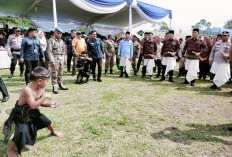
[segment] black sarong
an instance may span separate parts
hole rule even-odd
[[[4,124],[3,133],[5,137],[4,141],[7,143],[12,133],[13,127],[15,124],[15,130],[13,140],[17,147],[17,150],[19,154],[21,154],[21,150],[26,146],[24,145],[34,145],[37,137],[37,130],[47,127],[51,125],[51,121],[43,114],[40,112],[38,108],[36,109],[31,109],[27,104],[20,106],[18,106],[18,102],[17,100],[15,107],[11,112],[10,116]]]

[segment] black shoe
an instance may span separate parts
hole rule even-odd
[[[137,72],[135,71],[134,70],[134,75],[137,76]]]
[[[220,87],[215,88],[220,91],[222,91],[222,88]]]
[[[159,78],[161,76],[158,74],[157,73],[156,78]]]
[[[5,102],[9,100],[9,96],[5,96],[4,98],[3,96],[2,102]]]
[[[186,81],[180,84],[185,85],[189,84],[190,83]]]
[[[209,88],[214,89],[216,89],[218,87],[214,84]]]
[[[228,127],[228,130],[232,132],[232,127]]]
[[[9,98],[9,95],[6,87],[4,82],[3,81],[1,77],[0,79],[0,90],[2,93],[3,97],[2,102],[6,102]]]
[[[98,82],[102,82],[102,79],[100,78],[97,79]]]
[[[110,69],[110,74],[113,75],[113,69]]]
[[[191,86],[195,86],[195,82],[191,82]]]
[[[166,79],[163,77],[158,81],[164,81]]]
[[[128,78],[130,76],[126,73],[125,72],[125,77]]]
[[[10,78],[14,77],[14,73],[12,73],[9,75],[9,79]]]
[[[172,77],[171,79],[170,77],[169,82],[172,82],[173,84],[174,81]]]
[[[145,76],[141,76],[141,78],[145,78]]]
[[[53,85],[53,92],[54,94],[58,94],[57,88],[56,85]]]
[[[21,72],[20,75],[20,77],[23,77],[23,72]]]
[[[107,76],[107,70],[105,70],[105,76]]]
[[[96,81],[96,77],[93,77],[93,81]]]
[[[62,83],[59,83],[59,88],[62,90],[68,90],[70,88],[64,87]]]

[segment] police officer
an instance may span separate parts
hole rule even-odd
[[[23,38],[21,35],[21,31],[19,27],[17,27],[14,31],[15,33],[9,36],[7,44],[8,50],[8,54],[11,58],[10,72],[11,72],[9,76],[9,78],[12,78],[14,76],[15,66],[16,68],[17,61],[20,57],[20,53],[21,45]],[[19,63],[20,67],[20,77],[23,77],[24,67],[24,61],[23,63]]]
[[[50,39],[49,40],[48,44],[48,48],[47,50],[50,62],[52,69],[52,74],[51,76],[53,88],[53,93],[58,94],[57,87],[57,82],[58,84],[60,89],[63,90],[68,90],[68,88],[64,87],[62,83],[63,70],[64,56],[64,43],[61,37],[62,37],[62,33],[63,31],[60,27],[56,27],[58,28],[55,28],[54,37]]]
[[[105,52],[106,56],[105,67],[105,75],[107,75],[108,68],[110,67],[110,74],[113,74],[114,59],[115,49],[114,44],[113,37],[112,33],[109,33],[108,36],[108,40],[106,40],[104,47]]]
[[[37,67],[39,63],[39,55],[42,55],[42,61],[44,64],[45,60],[44,53],[42,47],[40,43],[40,41],[37,37],[37,29],[32,27],[31,26],[28,30],[28,35],[30,35],[22,40],[22,41],[20,53],[20,63],[23,63],[25,60],[26,69],[25,74],[25,78],[26,84],[27,86],[30,82],[30,73],[31,73],[33,69]]]

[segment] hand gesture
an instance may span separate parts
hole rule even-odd
[[[51,103],[50,107],[53,108],[55,108],[59,106],[60,104],[58,102],[55,102]]]
[[[22,58],[20,58],[20,63],[23,63],[24,61],[24,59]]]

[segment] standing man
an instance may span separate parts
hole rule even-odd
[[[142,60],[143,54],[142,56],[143,49],[143,45],[146,40],[147,40],[148,36],[149,33],[147,32],[144,33],[144,37],[140,42],[141,48],[141,52],[138,60],[137,67],[137,74],[139,71]]]
[[[105,66],[105,74],[107,77],[107,73],[109,66],[110,68],[110,74],[113,74],[114,59],[115,49],[114,44],[115,44],[113,40],[113,36],[111,32],[109,35],[108,33],[108,40],[106,40],[104,47],[106,57]]]
[[[7,44],[8,52],[8,54],[11,58],[10,72],[11,72],[9,76],[9,78],[12,78],[14,75],[15,68],[17,64],[17,60],[21,57],[20,56],[21,45],[23,38],[21,35],[21,31],[19,27],[17,27],[14,31],[15,33],[9,36]],[[24,62],[20,63],[19,62],[20,68],[20,77],[23,77],[24,67]]]
[[[229,52],[231,45],[231,44],[228,40],[230,35],[229,32],[224,31],[223,33],[222,31],[222,40],[216,42],[210,54],[209,63],[213,65],[212,66],[210,71],[213,75],[214,73],[213,83],[214,83],[211,87],[211,89],[216,89],[221,90],[221,86],[225,84],[230,78],[230,69]]]
[[[161,60],[161,52],[163,45],[163,43],[161,41],[161,37],[159,36],[158,35],[155,39],[156,44],[157,48],[157,51],[155,57],[155,67],[156,65],[155,69],[157,67],[158,68],[158,72],[156,78],[159,78],[160,76],[161,71],[162,67]]]
[[[69,36],[66,38],[65,45],[65,53],[67,56],[67,72],[70,73],[71,65],[71,61],[73,57],[73,62],[72,75],[73,77],[75,74],[75,68],[76,70],[74,63],[75,63],[74,60],[75,56],[74,58],[73,55],[72,42],[75,37],[76,39],[76,32],[75,30],[71,30],[71,36]]]
[[[180,57],[179,69],[179,73],[177,77],[180,77],[186,75],[185,72],[185,63],[184,65],[185,61],[185,57],[184,59],[180,59],[182,58],[182,55],[183,49],[187,40],[187,39],[191,38],[191,36],[187,36],[186,35],[185,40],[184,42],[179,40],[180,42],[180,49],[178,53],[179,59]]]
[[[57,82],[58,84],[60,89],[63,90],[68,90],[68,88],[64,87],[62,83],[63,72],[64,56],[64,43],[62,39],[62,34],[63,30],[59,27],[56,27],[54,33],[54,37],[49,39],[48,44],[48,48],[47,50],[51,66],[52,70],[52,74],[51,78],[53,89],[53,93],[58,94],[57,87]]]
[[[118,52],[118,57],[120,60],[120,68],[121,74],[120,72],[120,77],[123,77],[123,69],[125,66],[125,77],[129,77],[130,71],[130,65],[132,60],[133,50],[133,42],[129,39],[130,37],[130,32],[127,31],[125,34],[125,39],[121,40],[119,45]]]
[[[145,41],[143,47],[143,62],[142,77],[140,78],[144,78],[147,70],[148,72],[148,73],[150,77],[151,80],[153,80],[153,69],[155,66],[154,58],[157,50],[157,46],[154,40],[153,39],[153,34],[154,33],[150,32],[149,31],[148,40]]]
[[[27,86],[30,82],[30,73],[31,73],[33,69],[37,67],[39,63],[39,56],[42,55],[42,60],[43,64],[45,62],[45,58],[44,53],[42,47],[40,43],[40,41],[37,37],[37,29],[32,27],[31,26],[28,30],[28,35],[30,35],[22,40],[22,41],[20,53],[20,63],[23,63],[25,60],[26,69],[25,74],[25,78],[26,84]]]
[[[73,58],[73,69],[72,76],[76,75],[76,64],[78,56],[80,56],[83,51],[87,52],[87,46],[84,38],[82,38],[82,35],[80,31],[79,31],[75,34],[77,34],[77,37],[73,39],[72,44],[72,50],[74,55]]]
[[[169,73],[169,82],[174,82],[173,79],[173,73],[176,66],[176,57],[177,57],[180,46],[178,40],[174,39],[174,30],[169,30],[167,37],[168,39],[163,42],[163,46],[161,51],[162,61],[162,77],[160,81],[164,81],[165,80],[165,76]]]
[[[200,54],[204,51],[205,52],[207,51],[207,47],[202,39],[199,38],[199,30],[198,28],[194,28],[192,34],[192,38],[188,39],[185,44],[182,54],[182,59],[181,57],[182,62],[186,57],[185,64],[185,68],[186,72],[185,82],[181,83],[185,85],[188,84],[191,82],[191,86],[195,86],[195,80],[199,71],[199,58]]]
[[[104,55],[104,45],[102,41],[100,40],[102,39],[97,38],[97,34],[96,31],[91,31],[91,38],[88,40],[87,45],[88,56],[93,59],[92,64],[92,68],[93,80],[95,81],[97,80],[98,82],[102,82],[101,76],[102,72],[102,57],[103,59],[105,58]],[[98,75],[96,80],[96,75],[95,71],[96,67],[96,63],[98,66]]]
[[[137,68],[136,59],[139,58],[141,49],[141,46],[139,42],[138,41],[138,36],[137,35],[133,35],[133,40],[132,38],[133,44],[133,53],[132,62],[132,66],[134,71],[134,75],[137,75]]]

